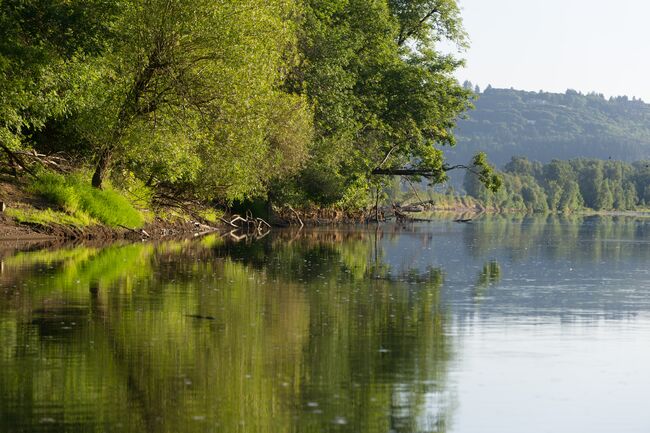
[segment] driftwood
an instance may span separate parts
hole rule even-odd
[[[246,218],[236,214],[229,219],[220,218],[222,222],[234,228],[227,234],[236,240],[240,240],[246,238],[248,235],[253,234],[259,239],[267,235],[270,230],[271,225],[262,218],[256,218],[252,216],[252,213],[247,212]],[[242,235],[236,234],[237,232],[244,230],[247,232]]]
[[[238,227],[233,223],[230,221],[223,218],[219,218],[223,223],[231,226],[232,227],[236,227],[234,228]]]
[[[0,147],[4,150],[8,157],[11,166],[15,175],[17,175],[16,169],[16,165],[21,168],[26,172],[35,177],[34,171],[26,165],[26,164],[18,154],[19,152],[10,150],[6,145],[0,143]]]
[[[464,169],[473,173],[477,173],[473,170],[476,166],[469,166],[462,164],[451,166],[445,164],[440,169],[418,168],[390,168],[386,169],[378,167],[372,170],[371,174],[376,175],[401,176],[420,176],[426,178],[434,178],[439,176],[444,173],[459,169]]]
[[[34,177],[36,174],[31,165],[36,164],[43,166],[55,171],[63,173],[71,170],[71,166],[68,160],[59,154],[54,154],[48,155],[39,153],[34,150],[30,151],[12,150],[3,144],[0,144],[0,148],[8,155],[10,165],[13,169],[15,175],[17,174],[16,169],[18,167]]]
[[[301,228],[304,227],[304,224],[297,211],[296,211],[290,206],[287,207],[291,210],[298,220],[300,224]]]
[[[411,217],[413,216],[408,215],[398,206],[394,204],[393,205],[393,211],[394,211],[397,222],[429,222],[434,221],[430,219]]]
[[[399,207],[402,212],[413,213],[423,212],[425,209],[425,207],[421,205],[410,205],[406,206]]]
[[[150,238],[151,236],[150,234],[143,229],[136,230],[126,226],[119,224],[118,225],[118,226],[127,230],[133,233],[135,233],[139,235],[144,239],[145,238]]]

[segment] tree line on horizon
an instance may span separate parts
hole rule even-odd
[[[395,171],[416,178],[425,177],[434,183],[443,181],[451,168],[445,161],[443,146],[455,144],[453,129],[459,116],[471,106],[472,92],[462,87],[452,75],[462,62],[438,49],[443,42],[463,48],[468,44],[456,0],[191,0],[8,0],[0,3],[0,146],[6,167],[21,165],[21,151],[63,156],[85,172],[94,187],[149,188],[155,195],[223,203],[261,198],[287,204],[354,207],[368,206],[372,195]],[[495,189],[499,183],[481,154],[472,162],[487,187]]]
[[[481,201],[485,206],[508,210],[517,210],[531,212],[569,212],[587,208],[600,211],[619,210],[633,210],[650,205],[650,161],[641,161],[630,163],[620,161],[579,158],[571,160],[554,160],[546,164],[521,157],[513,157],[500,174],[504,186],[497,192],[488,191],[480,182],[475,174],[467,172],[464,179],[464,188],[469,195]]]

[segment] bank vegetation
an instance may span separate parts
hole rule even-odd
[[[456,56],[443,52],[440,46],[454,46],[459,53],[468,45],[456,0],[149,0],[145,1],[61,0],[11,0],[0,3],[0,165],[4,179],[19,178],[32,194],[51,204],[49,218],[66,218],[77,224],[99,223],[135,227],[144,223],[137,210],[161,206],[181,208],[196,202],[217,209],[247,208],[260,203],[277,208],[325,208],[351,212],[370,208],[395,174],[439,184],[450,170],[467,168],[478,174],[488,188],[495,189],[499,182],[481,154],[467,166],[448,166],[442,148],[455,144],[453,130],[457,119],[471,106],[472,93],[459,84],[452,74],[463,62]],[[17,218],[30,219],[28,213],[16,211]]]

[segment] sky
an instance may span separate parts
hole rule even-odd
[[[585,93],[593,91],[610,96],[626,95],[650,102],[650,0],[459,0],[464,24],[470,38],[470,48],[460,55],[466,59],[467,66],[456,74],[460,81],[469,80],[483,88],[490,83],[493,87],[562,92],[569,88]]]

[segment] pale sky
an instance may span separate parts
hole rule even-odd
[[[469,33],[471,48],[461,55],[467,60],[467,67],[456,74],[461,81],[469,80],[483,88],[488,84],[496,87],[563,92],[568,88],[584,92],[595,91],[609,96],[624,95],[640,97],[650,103],[650,0],[460,0],[465,29]]]

